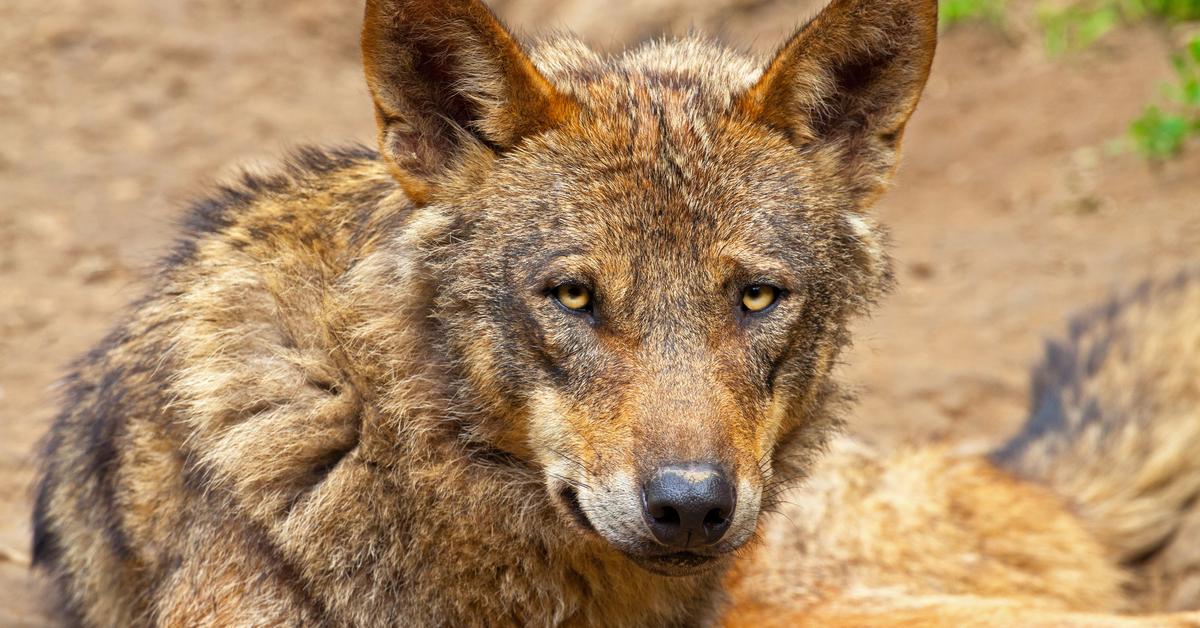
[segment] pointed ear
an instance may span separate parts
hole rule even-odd
[[[567,117],[575,103],[559,93],[537,70],[513,37],[480,0],[367,0],[361,41],[367,81],[374,100],[381,149],[407,193],[418,203],[425,202],[433,179],[473,148],[500,152],[513,147],[523,138],[550,128]]]
[[[756,85],[740,97],[738,109],[785,134],[799,146],[831,150],[839,168],[848,178],[846,184],[855,203],[868,204],[883,187],[894,168],[904,127],[916,105],[930,69],[936,45],[937,0],[834,0],[817,16],[804,26],[784,45]]]

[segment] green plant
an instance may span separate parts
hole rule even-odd
[[[1117,25],[1122,17],[1122,11],[1115,0],[1107,0],[1099,3],[1077,4],[1056,10],[1040,10],[1039,16],[1047,49],[1052,55],[1059,55],[1071,50],[1077,50],[1089,46]]]
[[[1155,105],[1148,106],[1143,114],[1131,124],[1130,133],[1134,143],[1141,153],[1152,159],[1162,159],[1177,154],[1189,137],[1200,135],[1200,34],[1190,40],[1183,51],[1172,58],[1176,73],[1176,81],[1163,87],[1168,102],[1167,111]]]
[[[1200,0],[1085,0],[1054,8],[1044,5],[1038,11],[1047,50],[1055,55],[1088,47],[1122,22],[1135,22],[1151,16],[1173,22],[1200,20]]]
[[[1087,47],[1120,24],[1152,18],[1173,22],[1200,20],[1200,0],[1075,0],[1069,4],[1052,9],[1043,4],[1038,13],[1043,30],[1047,51],[1053,55]],[[1175,73],[1175,81],[1164,86],[1164,103],[1147,106],[1141,115],[1130,124],[1129,135],[1134,146],[1149,159],[1160,160],[1178,154],[1190,137],[1200,136],[1200,34],[1191,38],[1182,51],[1172,57]]]
[[[943,30],[961,22],[976,20],[998,23],[1002,20],[1004,8],[1004,0],[941,0],[938,5],[939,15],[939,26]]]
[[[1139,4],[1142,4],[1147,12],[1174,21],[1187,21],[1200,19],[1200,0],[1140,0]]]

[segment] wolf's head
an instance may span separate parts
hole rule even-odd
[[[645,567],[664,573],[692,573],[746,543],[783,477],[800,475],[835,423],[822,408],[832,389],[829,379],[850,316],[864,310],[890,281],[882,234],[865,212],[892,172],[902,134],[928,73],[935,45],[936,0],[837,0],[795,34],[764,68],[698,39],[652,44],[613,59],[601,57],[571,39],[554,42],[527,53],[478,0],[368,0],[363,37],[366,72],[375,101],[381,149],[405,191],[423,210],[444,216],[448,232],[425,252],[436,288],[433,312],[464,388],[486,411],[469,435],[541,469],[548,492],[568,524],[598,535]]]

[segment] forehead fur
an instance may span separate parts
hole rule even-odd
[[[526,221],[556,227],[564,239],[594,243],[606,239],[613,250],[649,249],[656,260],[701,254],[705,244],[722,248],[752,245],[759,253],[800,252],[801,240],[828,235],[820,226],[828,216],[810,170],[784,137],[737,115],[732,103],[758,80],[760,70],[755,61],[703,38],[653,41],[617,56],[603,56],[590,50],[576,38],[562,37],[535,46],[530,56],[549,81],[580,104],[586,112],[580,122],[536,138],[509,163],[516,167],[492,173],[501,190],[531,189],[549,211],[532,212],[510,197],[492,208],[496,218],[511,228]],[[545,237],[545,229],[519,229]],[[806,229],[795,229],[796,220],[808,224]]]
[[[532,61],[558,89],[591,108],[601,108],[621,103],[613,97],[629,90],[612,90],[616,85],[623,84],[629,88],[643,87],[653,92],[684,92],[718,110],[726,110],[732,103],[733,97],[750,88],[761,75],[761,68],[755,60],[732,51],[716,42],[694,36],[682,39],[651,41],[617,56],[599,55],[573,36],[563,36],[538,43],[531,51]]]

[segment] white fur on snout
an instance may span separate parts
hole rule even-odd
[[[578,451],[580,437],[572,428],[566,413],[566,406],[554,390],[542,389],[531,395],[530,414],[530,434],[531,444],[544,470],[546,485],[552,487],[567,485],[574,489],[578,503],[591,524],[606,539],[623,550],[635,550],[637,545],[653,541],[643,521],[640,484],[628,472],[614,472],[601,477],[593,476],[573,452]]]
[[[728,529],[718,545],[720,546],[737,547],[745,543],[754,533],[761,507],[761,490],[755,488],[748,478],[739,478],[737,483],[736,502],[732,520]]]
[[[591,522],[598,532],[613,544],[623,549],[632,550],[638,545],[654,541],[643,519],[642,510],[641,486],[629,472],[620,471],[609,474],[603,478],[596,478],[586,501],[581,497],[581,503]]]

